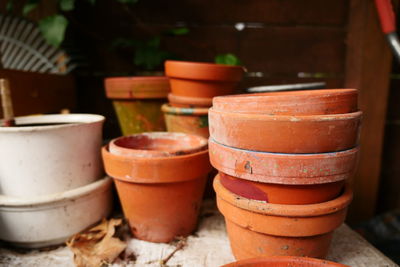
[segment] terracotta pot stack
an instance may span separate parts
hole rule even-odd
[[[207,139],[199,136],[181,133],[153,132],[134,135],[126,137],[121,137],[111,141],[109,145],[101,150],[106,171],[114,180],[125,217],[128,219],[133,235],[137,238],[153,242],[168,242],[179,236],[189,235],[196,228],[197,218],[208,174],[211,168],[209,161],[207,145]]]
[[[347,208],[352,198],[352,192],[346,182],[353,175],[357,160],[359,131],[362,113],[357,109],[357,89],[332,89],[324,90],[294,91],[217,97],[213,99],[213,107],[209,110],[210,130],[210,139],[209,146],[211,163],[219,172],[214,181],[218,207],[225,217],[232,250],[237,259],[278,255],[304,256],[324,258],[327,254],[333,231],[343,223]]]
[[[165,118],[168,131],[175,132],[181,132],[200,135],[207,138],[209,137],[208,124],[208,110],[212,105],[212,97],[231,94],[235,93],[236,86],[243,76],[243,68],[238,66],[232,66],[208,63],[189,62],[179,61],[165,61],[165,71],[170,80],[171,92],[168,96],[169,104],[165,104],[162,108]]]

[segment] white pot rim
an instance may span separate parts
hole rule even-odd
[[[86,195],[89,195],[96,191],[104,191],[108,189],[112,183],[112,179],[107,176],[102,179],[84,186],[80,187],[70,190],[54,194],[23,198],[19,197],[0,195],[0,209],[3,208],[17,207],[18,208],[28,207],[49,206],[53,206],[57,203],[61,203],[69,201],[73,201]]]
[[[106,118],[104,116],[96,114],[84,114],[76,113],[74,114],[59,114],[41,115],[23,116],[15,118],[16,124],[29,124],[52,123],[66,123],[68,124],[52,125],[38,126],[16,127],[0,127],[0,132],[24,132],[57,129],[77,126],[79,125],[99,122],[103,122]]]

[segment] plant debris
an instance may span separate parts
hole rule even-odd
[[[116,228],[122,224],[122,219],[111,219],[109,220],[103,219],[103,221],[98,225],[88,230],[73,236],[67,241],[67,246],[71,249],[74,254],[74,262],[77,267],[96,267],[111,263],[126,249],[127,245],[125,242],[120,240],[119,237],[114,237],[116,230]]]

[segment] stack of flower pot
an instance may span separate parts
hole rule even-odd
[[[232,251],[237,259],[279,255],[304,256],[324,258],[328,251],[333,232],[345,219],[347,208],[352,198],[352,192],[347,182],[354,172],[356,163],[361,113],[357,108],[357,89],[332,89],[267,93],[218,97],[213,99],[213,107],[209,110],[210,136],[209,146],[211,163],[219,172],[214,181],[218,207],[225,218]]]
[[[167,130],[171,132],[181,132],[200,135],[207,138],[209,137],[208,122],[208,110],[212,104],[212,98],[216,96],[234,94],[238,82],[243,78],[243,68],[239,66],[231,66],[218,64],[177,61],[165,61],[165,71],[170,80],[171,92],[168,96],[169,104],[163,105],[162,109],[165,115]]]
[[[105,78],[105,87],[107,97],[113,100],[113,104],[119,123],[123,135],[127,135],[150,131],[161,131],[165,130],[165,124],[162,112],[161,107],[165,102],[170,89],[168,78],[163,76],[147,76],[142,77],[121,77]]]
[[[65,242],[67,238],[89,227],[108,215],[112,206],[111,178],[103,178],[101,158],[100,152],[102,139],[102,126],[105,118],[99,115],[85,114],[59,114],[57,115],[48,115],[21,117],[16,117],[16,127],[0,127],[0,239],[16,246],[33,248],[59,244]]]
[[[102,153],[106,171],[114,180],[125,217],[128,219],[131,231],[136,238],[153,242],[168,242],[179,236],[187,236],[195,229],[199,210],[208,174],[211,168],[209,161],[207,145],[207,139],[200,136],[181,133],[159,132],[151,132],[122,137],[112,140],[109,145],[102,149]]]

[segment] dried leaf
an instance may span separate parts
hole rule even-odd
[[[116,227],[122,224],[122,219],[112,219],[108,221],[104,220],[98,225],[82,233],[77,234],[73,236],[67,241],[67,246],[74,252],[74,262],[77,267],[98,267],[105,263],[112,263],[126,248],[127,244],[114,236]]]

